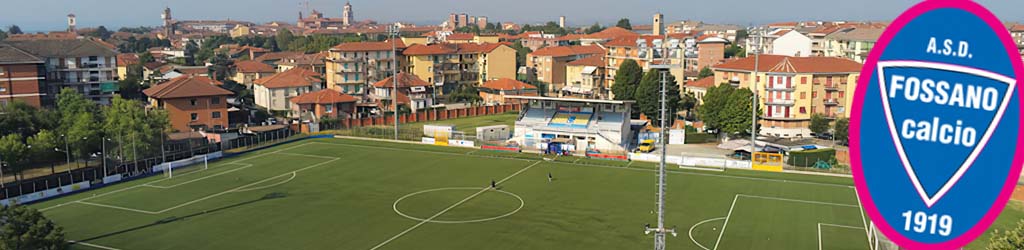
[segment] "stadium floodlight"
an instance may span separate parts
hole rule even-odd
[[[674,237],[677,235],[674,228],[672,229],[665,228],[664,222],[666,179],[666,158],[667,152],[665,148],[667,144],[667,114],[667,79],[670,69],[680,68],[680,65],[672,64],[671,58],[667,57],[661,58],[661,64],[655,64],[653,56],[648,63],[650,69],[654,70],[656,69],[661,70],[661,91],[660,126],[661,128],[659,137],[661,153],[658,175],[657,194],[658,198],[657,205],[657,228],[646,227],[645,234],[653,232],[655,235],[654,250],[665,250],[665,238],[667,233],[671,233]],[[667,47],[668,43],[663,43],[661,39],[656,39],[654,41],[659,52],[669,52],[660,54],[663,55],[672,54],[671,50],[679,50],[679,47]],[[685,70],[685,60],[680,60],[683,64],[682,66]],[[664,39],[668,39],[667,33]]]
[[[391,54],[392,58],[392,66],[393,92],[393,97],[392,101],[394,110],[394,140],[399,140],[398,123],[398,80],[397,69],[398,65],[396,53],[396,39],[399,35],[400,29],[397,24],[388,25],[387,30],[390,36],[392,48]],[[410,100],[409,106],[412,107],[412,104]]]

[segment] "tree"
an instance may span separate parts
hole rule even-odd
[[[657,70],[649,70],[643,77],[634,95],[641,113],[645,114],[649,118],[653,121],[661,121],[661,96],[663,71]],[[664,75],[666,83],[665,88],[666,114],[671,115],[666,120],[666,125],[671,125],[677,106],[681,99],[678,85],[673,75],[669,73]]]
[[[8,35],[7,32],[6,32],[1,29],[0,30],[0,41],[2,41],[6,39]]]
[[[448,96],[448,101],[452,102],[463,103],[477,103],[483,101],[482,97],[480,97],[479,92],[475,86],[469,85],[460,85],[456,91]]]
[[[736,134],[749,133],[751,122],[752,105],[751,100],[753,93],[748,89],[737,89],[730,84],[726,83],[708,88],[707,92],[703,98],[703,104],[698,107],[698,115],[708,128],[714,130],[718,130],[723,133],[730,134]]]
[[[989,245],[987,249],[992,250],[1013,250],[1024,249],[1024,220],[1020,220],[1015,227],[1007,230],[995,230],[991,236]]]
[[[0,117],[0,131],[3,131],[3,134],[14,133],[24,135],[30,135],[38,130],[36,123],[36,119],[34,116],[37,111],[35,107],[29,105],[19,100],[17,100],[5,106],[0,106],[0,113],[4,113]]]
[[[280,51],[277,45],[276,40],[277,39],[266,39],[263,45],[262,44],[262,48],[273,51]]]
[[[74,125],[77,114],[86,113],[92,113],[96,111],[95,103],[87,99],[76,90],[71,88],[63,88],[57,96],[57,108],[61,118],[59,129],[62,133],[66,133],[72,125]]]
[[[621,64],[614,78],[614,83],[611,87],[611,90],[614,96],[615,100],[635,100],[634,95],[643,75],[642,69],[640,67],[633,59],[626,59]]]
[[[104,106],[102,112],[104,117],[102,127],[104,134],[120,142],[118,147],[134,147],[135,150],[115,150],[119,155],[121,159],[135,159],[140,158],[138,154],[144,155],[153,150],[164,127],[158,124],[150,122],[150,118],[139,101],[124,99],[115,94],[110,106]]]
[[[65,240],[65,236],[62,228],[48,219],[44,217],[42,213],[32,208],[15,204],[10,206],[0,206],[0,249],[21,250],[37,249],[50,250],[68,249],[68,244]]]
[[[625,29],[632,30],[632,26],[629,19],[627,18],[622,18],[617,22],[616,27],[619,27]]]
[[[692,92],[685,92],[682,96],[678,104],[678,109],[686,111],[686,119],[691,119],[691,110],[697,106],[698,101]]]
[[[151,53],[147,51],[139,54],[139,63],[142,64],[150,63],[155,61],[155,59]]]
[[[60,146],[58,135],[49,130],[41,130],[41,131],[27,139],[27,144],[31,146],[30,151],[31,158],[42,160],[57,158],[55,156],[57,152],[54,149]]]
[[[809,128],[813,133],[820,135],[827,132],[831,128],[829,120],[825,117],[819,114],[812,114],[811,117]]]
[[[593,25],[583,31],[585,32],[583,33],[590,34],[602,31],[604,29],[599,23],[595,22]]]
[[[513,42],[515,43],[511,46],[516,52],[516,66],[517,70],[518,68],[526,65],[526,59],[528,54],[533,52],[532,51],[529,47],[526,47],[521,44],[523,43],[518,42]]]
[[[708,67],[707,66],[700,70],[698,77],[698,79],[701,79],[707,77],[714,76],[714,72]]]
[[[725,58],[744,57],[746,57],[746,53],[744,48],[739,46],[735,44],[725,48],[724,53]]]
[[[0,140],[0,163],[7,163],[5,164],[0,164],[0,167],[7,166],[10,172],[16,173],[20,173],[22,169],[22,163],[29,159],[29,149],[25,143],[21,134],[14,133],[3,136]],[[15,174],[17,180],[19,175]]]
[[[63,137],[62,139],[72,148],[70,153],[77,157],[83,157],[94,151],[98,145],[100,128],[97,110],[95,103],[85,98],[75,90],[70,88],[65,88],[58,94],[57,101],[57,106],[61,119],[59,130]]]
[[[287,29],[280,29],[276,35],[274,39],[278,48],[280,48],[284,50],[291,47],[290,46],[292,42],[295,38],[293,34]]]
[[[833,135],[835,140],[841,143],[847,143],[849,138],[849,120],[846,118],[840,118],[835,121],[833,125],[833,131],[834,129]]]
[[[8,29],[7,33],[12,34],[23,34],[22,30],[21,29],[18,25],[12,25],[8,27]]]
[[[109,39],[113,32],[109,31],[106,27],[101,25],[94,30],[93,30],[85,35],[100,38],[104,40]]]

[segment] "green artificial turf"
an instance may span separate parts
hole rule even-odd
[[[211,162],[208,168],[197,166],[175,171],[175,177],[155,176],[31,205],[65,228],[68,239],[116,249],[643,249],[651,248],[653,236],[644,234],[644,224],[655,224],[655,165],[565,158],[548,161],[538,156],[449,147],[341,139],[309,139]],[[673,167],[668,177],[666,224],[677,229],[678,236],[668,238],[669,249],[735,249],[817,249],[820,243],[824,249],[868,249],[864,222],[849,178],[738,171],[687,170]],[[74,249],[96,249],[84,244],[74,244]],[[492,180],[498,182],[498,190],[488,188]]]

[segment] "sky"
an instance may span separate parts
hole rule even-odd
[[[633,24],[650,24],[653,13],[662,12],[668,21],[689,20],[701,20],[706,22],[745,25],[782,21],[822,20],[878,21],[892,19],[918,1],[904,0],[663,0],[506,0],[499,1],[481,0],[474,1],[455,0],[352,0],[352,4],[357,20],[371,19],[381,22],[400,21],[421,24],[440,24],[452,12],[488,17],[490,22],[543,23],[549,21],[557,21],[559,16],[566,16],[570,26],[590,25],[597,22],[607,26],[624,17],[630,18]],[[160,14],[164,7],[170,7],[175,20],[222,20],[226,19],[258,22],[280,21],[295,22],[300,11],[309,14],[302,4],[306,0],[3,0],[0,9],[0,28],[15,24],[28,32],[59,30],[66,28],[66,14],[75,13],[80,27],[93,27],[101,25],[111,28],[161,25]],[[1024,0],[977,0],[1004,21],[1024,21]],[[308,0],[309,9],[316,9],[330,17],[340,17],[345,0]]]

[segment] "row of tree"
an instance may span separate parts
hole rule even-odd
[[[112,159],[133,160],[151,154],[156,151],[161,140],[170,127],[167,115],[164,110],[146,110],[142,101],[124,99],[116,95],[110,105],[100,107],[73,89],[67,88],[61,91],[57,98],[57,109],[53,111],[44,109],[41,110],[17,101],[0,109],[4,115],[0,116],[0,126],[6,134],[0,135],[0,155],[6,168],[4,173],[22,173],[32,160],[43,161],[54,161],[66,153],[73,159],[87,159],[91,155],[100,151],[102,142],[107,145],[107,157]]]
[[[669,116],[665,123],[671,125],[678,110],[688,110],[693,108],[696,99],[691,95],[681,95],[678,82],[671,73],[660,70],[649,70],[645,74],[636,61],[629,59],[623,61],[615,75],[611,90],[616,100],[629,100],[636,101],[637,106],[636,110],[656,122],[661,122],[661,101],[662,77],[665,81],[666,112]]]

